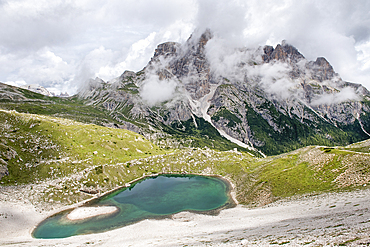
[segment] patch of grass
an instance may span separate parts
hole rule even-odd
[[[346,147],[342,147],[341,149],[355,152],[366,153],[370,153],[370,139],[357,143],[352,144]]]
[[[283,155],[261,159],[256,159],[249,163],[246,172],[251,179],[248,188],[245,189],[238,199],[247,204],[253,204],[255,200],[264,200],[268,203],[279,198],[290,197],[290,196],[334,191],[339,191],[360,188],[362,187],[362,183],[357,182],[348,175],[348,161],[353,164],[351,168],[354,177],[364,176],[364,181],[367,181],[366,176],[370,178],[370,173],[366,155],[353,154],[342,150],[332,149],[329,153],[325,152],[325,148],[308,147]],[[321,149],[321,155],[316,154]],[[313,157],[308,159],[311,155]]]
[[[121,89],[129,93],[134,94],[138,94],[139,92],[138,88],[139,89],[134,83],[129,83],[127,84]]]
[[[241,119],[234,114],[230,111],[224,107],[221,107],[214,115],[213,113],[212,120],[216,122],[217,122],[221,119],[224,119],[228,121],[227,127],[234,127],[237,125],[235,124],[240,124],[242,123]]]

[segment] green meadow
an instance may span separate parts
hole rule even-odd
[[[248,153],[236,150],[220,151],[206,147],[200,148],[162,149],[147,140],[139,134],[126,130],[99,126],[56,117],[0,110],[0,171],[8,170],[9,175],[4,175],[0,181],[2,186],[23,185],[36,187],[42,184],[38,197],[46,203],[58,201],[63,204],[71,204],[122,186],[142,176],[163,173],[188,173],[210,175],[219,175],[229,179],[235,187],[234,192],[239,203],[251,206],[261,206],[280,199],[298,195],[317,194],[330,191],[354,190],[366,187],[370,179],[370,140],[344,147],[309,146],[282,155],[259,158]]]

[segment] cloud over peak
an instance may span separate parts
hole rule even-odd
[[[29,84],[41,84],[48,89],[52,88],[56,91],[66,88],[70,94],[77,92],[73,85],[86,81],[88,76],[100,76],[106,81],[118,76],[125,70],[139,70],[146,65],[158,44],[167,41],[184,42],[195,29],[211,28],[219,40],[228,47],[256,47],[267,44],[274,45],[284,39],[295,46],[311,61],[320,56],[326,57],[344,80],[362,83],[369,88],[370,64],[370,2],[366,0],[351,1],[347,0],[330,0],[326,1],[312,0],[295,1],[289,0],[278,1],[262,0],[193,0],[167,1],[163,0],[143,1],[129,0],[124,2],[116,0],[104,1],[93,0],[89,1],[3,0],[0,4],[1,17],[0,42],[0,81],[12,83],[23,81]],[[44,58],[44,54],[51,54],[60,59]],[[39,74],[26,71],[43,71]],[[45,79],[50,74],[50,80]]]
[[[141,98],[150,106],[153,106],[157,104],[162,103],[171,99],[174,97],[175,91],[178,84],[175,80],[167,79],[169,80],[160,80],[158,75],[152,75],[148,76],[144,81],[140,89],[141,89],[140,94]]]

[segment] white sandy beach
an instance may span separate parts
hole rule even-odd
[[[70,220],[81,220],[97,216],[102,215],[108,215],[114,213],[118,211],[118,208],[113,206],[100,206],[96,207],[79,207],[75,209],[67,215],[67,218]]]
[[[370,189],[346,193],[327,194],[277,202],[261,208],[250,209],[239,206],[229,209],[222,210],[218,216],[202,215],[185,212],[174,215],[172,219],[152,220],[146,220],[124,227],[103,233],[75,236],[67,238],[46,240],[32,238],[31,233],[34,226],[46,217],[58,211],[38,211],[31,204],[22,202],[0,202],[0,246],[15,246],[181,246],[185,245],[192,246],[263,246],[285,244],[298,246],[303,245],[307,246],[328,245],[345,243],[356,245],[360,244],[365,245],[370,243]]]

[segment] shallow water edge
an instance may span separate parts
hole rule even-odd
[[[214,215],[218,215],[221,210],[234,207],[237,205],[237,201],[235,199],[234,187],[232,183],[228,179],[218,175],[191,174],[163,173],[159,173],[157,174],[145,175],[130,182],[102,194],[97,197],[92,198],[80,203],[69,206],[65,209],[53,214],[46,218],[33,228],[31,236],[35,238],[36,229],[49,219],[53,217],[66,215],[76,208],[83,206],[88,207],[93,205],[97,205],[104,206],[105,204],[105,200],[108,200],[128,189],[134,188],[138,184],[150,178],[154,179],[160,176],[171,177],[200,177],[211,178],[209,177],[217,178],[224,186],[224,195],[226,200],[223,205],[213,209],[201,211],[202,210],[187,210],[187,209],[163,215],[147,215],[128,222],[123,223],[121,227],[139,222],[146,219],[161,219],[172,218],[176,214],[180,212],[189,212],[199,214]],[[98,232],[104,232],[109,231],[117,227],[104,229]],[[77,235],[82,235],[91,233],[93,232],[87,232]],[[110,204],[106,204],[108,206]]]

